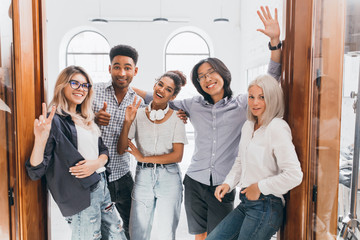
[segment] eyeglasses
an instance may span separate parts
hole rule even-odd
[[[206,78],[208,78],[212,76],[216,71],[215,69],[211,69],[210,71],[200,76],[199,76],[197,80],[200,82],[206,80]]]
[[[82,89],[86,92],[90,91],[88,90],[93,86],[89,83],[82,83],[82,85],[79,81],[75,80],[69,80],[70,87],[75,90],[80,89],[78,88],[82,87]]]

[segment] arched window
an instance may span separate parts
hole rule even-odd
[[[109,55],[110,47],[108,42],[105,37],[98,33],[94,31],[84,31],[75,35],[69,42],[66,51],[66,66],[73,65],[77,65],[83,67],[90,75],[94,83],[108,81],[109,79],[108,67],[109,63]]]
[[[179,70],[183,72],[187,76],[188,84],[182,89],[176,99],[182,99],[191,97],[198,94],[195,88],[191,82],[191,78],[190,74],[193,66],[201,60],[210,57],[210,49],[208,44],[202,36],[195,32],[191,31],[183,31],[176,34],[170,38],[166,46],[165,51],[165,71],[172,70]]]

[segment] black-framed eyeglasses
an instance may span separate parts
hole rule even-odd
[[[89,83],[82,83],[82,85],[79,81],[75,80],[69,80],[70,87],[75,90],[80,89],[78,88],[82,87],[82,89],[86,92],[90,91],[88,90],[93,86]]]
[[[200,76],[198,76],[198,80],[197,78],[198,82],[200,82],[206,80],[206,78],[208,78],[212,76],[216,71],[216,70],[212,68],[210,71]]]

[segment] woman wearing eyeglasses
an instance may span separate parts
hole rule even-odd
[[[195,130],[195,148],[190,165],[184,178],[185,194],[185,204],[189,233],[195,235],[195,240],[203,240],[227,214],[233,210],[234,206],[235,191],[228,192],[220,202],[215,198],[214,193],[217,186],[223,183],[232,166],[237,155],[242,127],[246,119],[247,95],[243,94],[234,97],[230,86],[231,80],[231,73],[224,63],[216,58],[207,58],[196,64],[192,70],[192,81],[197,90],[201,95],[192,98],[170,102],[170,107],[176,110],[181,109],[186,112]],[[281,54],[280,29],[277,19],[277,12],[275,8],[275,18],[272,18],[268,7],[261,7],[261,11],[257,12],[266,29],[257,29],[270,38],[269,47],[271,51],[271,60],[269,64],[268,73],[279,80],[281,70],[280,59]],[[151,99],[151,95],[143,91],[133,88],[148,103]]]
[[[93,120],[94,116],[91,105],[93,94],[91,78],[80,66],[68,66],[59,75],[55,87],[54,96],[50,104],[52,108],[50,113],[47,117],[46,103],[42,104],[42,114],[34,122],[34,130],[35,140],[31,157],[26,163],[28,174],[32,180],[36,180],[45,175],[49,189],[62,214],[72,229],[72,240],[105,239],[126,239],[120,224],[120,220],[110,199],[110,195],[107,187],[105,166],[108,161],[108,151],[101,138],[99,129]]]
[[[180,71],[168,71],[160,77],[154,85],[153,100],[147,107],[138,109],[140,102],[136,104],[136,97],[133,104],[128,106],[126,110],[123,128],[118,141],[118,153],[122,154],[126,151],[132,154],[138,162],[136,171],[134,188],[132,194],[132,205],[130,215],[130,238],[134,240],[149,240],[151,234],[153,218],[155,211],[158,217],[158,223],[161,228],[157,235],[157,240],[170,240],[175,239],[175,235],[179,220],[182,200],[182,192],[181,173],[178,164],[182,159],[184,146],[187,142],[184,123],[177,116],[175,111],[169,108],[168,102],[175,99],[181,88],[187,82],[185,77]],[[135,139],[137,148],[130,140]],[[129,145],[130,150],[127,150]]]

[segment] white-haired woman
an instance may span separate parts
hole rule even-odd
[[[221,202],[224,195],[238,185],[241,189],[240,196],[241,203],[215,228],[207,238],[211,240],[216,239],[236,239],[240,240],[251,239],[262,240],[271,238],[279,229],[283,221],[284,194],[301,183],[303,174],[292,141],[291,131],[287,123],[282,119],[284,111],[283,93],[277,81],[269,75],[261,75],[251,82],[248,88],[248,119],[243,126],[238,155],[231,170],[222,185],[218,186],[215,192],[215,197]]]
[[[72,240],[102,239],[126,239],[120,224],[120,220],[111,201],[106,181],[105,165],[108,161],[108,151],[101,138],[99,129],[93,120],[94,116],[91,106],[93,93],[91,79],[83,68],[76,66],[68,66],[59,75],[55,87],[53,100],[49,104],[53,106],[50,113],[47,117],[46,103],[42,104],[42,114],[34,122],[34,130],[35,140],[33,150],[30,158],[26,163],[26,168],[31,179],[36,180],[45,175],[49,189],[62,214],[70,225],[72,230]]]

